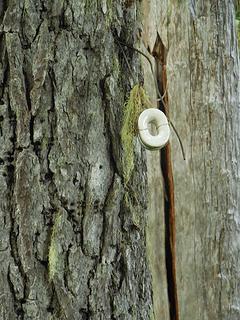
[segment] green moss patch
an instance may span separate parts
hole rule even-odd
[[[145,109],[149,107],[150,101],[143,87],[137,84],[133,88],[130,93],[130,95],[124,107],[123,122],[121,133],[121,139],[123,150],[123,160],[122,158],[123,166],[123,171],[125,186],[129,182],[134,168],[134,145],[133,147],[134,138],[137,134],[137,126],[138,118],[141,112]]]

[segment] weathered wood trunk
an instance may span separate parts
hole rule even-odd
[[[240,319],[240,276],[239,272],[240,256],[240,188],[239,183],[240,133],[239,60],[236,36],[235,15],[233,2],[228,0],[214,1],[149,1],[144,2],[145,20],[145,44],[152,53],[158,33],[167,51],[167,61],[166,61],[170,118],[177,128],[183,142],[186,153],[186,161],[183,160],[179,144],[174,133],[171,138],[175,196],[176,230],[176,264],[180,319],[211,320],[219,319],[230,320]],[[150,198],[151,202],[148,243],[149,253],[152,259],[154,309],[156,319],[168,319],[167,289],[164,256],[164,228],[163,209],[158,210],[163,203],[163,193],[159,188],[159,159],[158,155],[150,155],[149,160],[149,170],[155,169],[150,176],[150,187],[153,193]]]
[[[97,319],[149,319],[151,311],[151,283],[146,260],[145,217],[147,198],[145,156],[136,140],[135,169],[128,186],[123,181],[122,147],[120,141],[123,106],[133,84],[121,48],[116,40],[117,36],[129,44],[135,43],[138,32],[139,11],[134,1],[70,1],[10,0],[0,3],[1,28],[0,61],[0,273],[0,319],[8,320],[21,319]],[[139,56],[130,49],[125,54],[132,68],[135,81],[141,81]]]

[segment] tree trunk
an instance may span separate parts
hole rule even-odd
[[[186,155],[186,161],[183,160],[179,144],[173,132],[171,140],[175,196],[176,230],[176,264],[180,319],[189,320],[214,320],[218,319],[231,320],[240,319],[240,276],[239,272],[240,256],[240,234],[239,230],[240,212],[239,166],[240,146],[239,56],[236,35],[235,15],[233,2],[228,0],[214,1],[147,1],[143,2],[145,15],[144,42],[149,51],[153,52],[158,36],[162,40],[167,54],[166,62],[170,118],[177,128],[183,143]],[[163,204],[163,195],[159,187],[160,168],[158,155],[150,155],[149,160],[151,205],[149,215],[148,250],[152,260],[154,310],[156,319],[168,319],[167,287],[164,257],[164,226],[163,209],[158,210]],[[155,64],[159,64],[159,59],[155,56]]]
[[[0,281],[0,318],[5,320],[24,319],[97,319],[149,319],[151,312],[151,284],[146,257],[145,220],[147,188],[145,157],[139,142],[135,138],[135,167],[128,185],[124,180],[123,154],[120,140],[123,106],[133,84],[122,50],[117,42],[117,38],[131,45],[135,42],[138,31],[139,12],[137,3],[132,1],[82,0],[78,1],[8,0],[0,3],[1,31],[0,57],[1,61],[0,114],[0,250],[1,254]],[[141,81],[139,57],[134,51],[124,48],[125,56],[129,61],[135,81]]]
[[[78,319],[177,320],[177,289],[180,319],[189,320],[238,320],[240,316],[239,259],[240,255],[239,208],[240,204],[238,159],[240,143],[239,114],[239,63],[233,2],[226,0],[213,1],[142,0],[143,17],[137,1],[85,0],[77,1],[9,0],[0,2],[0,210],[0,319]],[[159,90],[165,88],[170,118],[177,128],[184,145],[187,158],[184,162],[176,137],[173,132],[170,145],[161,155],[143,151],[137,138],[134,138],[134,169],[128,170],[120,133],[124,123],[124,106],[133,85],[142,82],[139,54],[119,44],[118,39],[132,46],[137,46],[137,38],[142,35],[145,53],[152,56],[151,60],[155,67]],[[144,74],[146,89],[153,99],[156,95],[153,79],[145,60]],[[176,235],[172,235],[175,225],[169,225],[168,213],[176,215]],[[168,236],[176,237],[176,254]],[[146,153],[148,167],[149,197],[147,192]],[[162,186],[160,160],[164,169]],[[153,295],[148,263],[152,272]],[[174,185],[168,186],[173,173]],[[142,34],[140,21],[144,18]],[[146,233],[146,216],[149,228]],[[131,173],[126,180],[126,170]],[[152,295],[154,307],[152,312]]]

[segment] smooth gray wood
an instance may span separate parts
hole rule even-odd
[[[166,48],[168,48],[167,63],[168,88],[170,116],[182,139],[186,153],[186,161],[183,160],[179,144],[174,133],[171,138],[174,172],[176,207],[177,267],[178,292],[180,307],[180,319],[213,320],[217,319],[236,320],[240,318],[240,276],[239,272],[240,258],[240,192],[239,183],[240,135],[239,62],[239,55],[237,43],[234,6],[232,1],[147,1],[143,2],[146,14],[143,34],[145,46],[152,50],[158,32]],[[161,218],[155,216],[156,225],[151,222],[150,233],[156,244],[150,249],[157,254],[159,260],[164,264],[160,248],[162,241],[162,230],[157,222]],[[159,303],[159,297],[154,297],[155,319],[161,319],[168,308],[163,299],[161,308],[155,305]],[[162,280],[163,275],[159,270],[159,266],[155,266],[154,273],[159,280],[155,293],[160,291],[165,292],[165,284]],[[156,165],[152,163],[152,171],[150,175],[150,192],[155,192],[156,186],[153,182],[157,174]],[[155,200],[155,205],[151,211],[151,217],[156,215],[159,200]]]

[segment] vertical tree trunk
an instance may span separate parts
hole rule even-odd
[[[133,83],[121,50],[116,40],[117,36],[132,45],[136,39],[138,23],[138,12],[137,1],[72,1],[8,0],[1,5],[0,86],[0,258],[0,318],[5,320],[24,319],[128,319],[149,319],[151,311],[151,284],[146,259],[145,231],[146,189],[145,160],[139,142],[135,141],[135,169],[128,186],[124,183],[120,132],[123,106]],[[126,56],[133,69],[133,74],[136,82],[140,74],[139,58],[132,50],[126,50]]]
[[[240,318],[240,289],[239,285],[240,241],[239,223],[240,212],[239,165],[240,148],[239,89],[239,60],[236,33],[234,5],[232,1],[148,1],[144,1],[146,15],[145,20],[145,45],[151,53],[157,40],[158,33],[167,51],[167,58],[166,62],[170,118],[177,128],[183,142],[186,153],[186,161],[183,160],[179,144],[174,133],[171,140],[175,191],[176,231],[176,261],[178,293],[181,319],[235,320]],[[159,223],[163,224],[163,211],[159,212],[159,201],[152,195],[152,209],[150,213],[150,255],[156,253],[155,264],[152,263],[155,312],[156,319],[164,318],[168,320],[166,298],[167,294],[164,270],[163,243],[164,227],[159,228]],[[150,179],[152,193],[156,192],[159,176],[156,172]],[[156,168],[157,156],[151,156],[149,167]],[[162,292],[165,296],[161,297],[155,293]]]
[[[0,226],[0,319],[149,319],[151,315],[151,283],[146,259],[145,218],[147,204],[145,156],[138,141],[134,139],[135,167],[128,185],[124,179],[123,153],[120,138],[123,107],[132,85],[141,82],[139,58],[134,51],[125,48],[125,58],[117,38],[131,45],[136,42],[140,18],[137,2],[129,1],[94,0],[72,1],[9,0],[0,2]],[[172,135],[171,145],[175,195],[176,233],[177,244],[176,261],[180,319],[232,320],[239,319],[240,302],[239,281],[239,167],[238,163],[240,138],[239,121],[239,62],[236,39],[233,1],[176,1],[144,0],[144,44],[152,55],[159,38],[164,49],[170,119],[175,123],[185,147],[186,159],[184,163],[176,137]],[[164,190],[160,185],[160,160],[158,155],[148,154],[149,179],[151,188],[149,213],[148,252],[153,278],[153,292],[155,319],[168,319],[168,289],[171,284],[166,282],[163,208]],[[157,78],[162,81],[161,54],[152,58],[159,71]],[[129,71],[126,58],[131,66],[133,76]]]

